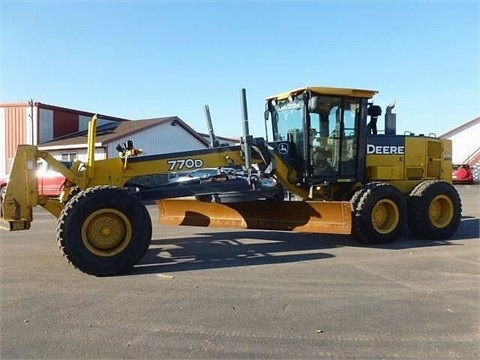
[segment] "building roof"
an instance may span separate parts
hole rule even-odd
[[[83,116],[91,117],[96,114],[100,118],[108,120],[119,121],[128,121],[129,119],[122,118],[106,115],[99,115],[101,114],[86,111],[68,108],[63,107],[54,105],[47,104],[39,102],[32,102],[31,103],[27,102],[19,103],[0,103],[0,107],[6,108],[15,107],[28,107],[32,106],[37,107],[41,109],[53,110],[57,110],[69,113],[74,113]]]
[[[126,121],[119,121],[104,127],[100,126],[97,130],[96,142],[98,146],[103,146],[124,137],[130,136],[136,133],[147,130],[152,127],[167,123],[180,126],[183,128],[195,138],[208,147],[208,141],[194,130],[182,120],[176,116]],[[87,131],[76,132],[58,139],[40,144],[38,145],[43,148],[58,147],[63,147],[68,148],[73,146],[86,145],[87,143]]]
[[[457,134],[470,128],[471,127],[480,123],[480,117],[477,117],[472,120],[465,123],[441,135],[440,138],[449,138]]]
[[[215,136],[220,142],[233,143],[238,143],[242,140],[239,138],[235,138],[219,136],[215,135]],[[201,136],[210,144],[210,134],[204,133],[197,133]]]
[[[472,141],[458,141],[456,145],[458,149],[459,148],[463,150],[459,152],[465,157],[461,158],[457,157],[456,163],[467,163],[473,166],[480,162],[480,142],[477,140]],[[461,125],[456,127],[449,131],[441,135],[440,138],[443,138],[455,140],[454,136],[464,132],[472,132],[471,128],[479,124],[480,124],[480,117],[477,117]],[[479,139],[477,134],[472,134],[472,139]]]

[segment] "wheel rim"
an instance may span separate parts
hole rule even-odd
[[[117,210],[109,208],[105,208],[96,211],[89,215],[82,226],[82,240],[87,249],[95,255],[107,257],[116,255],[123,251],[131,241],[132,235],[132,227],[130,221],[124,214]]]
[[[388,234],[395,230],[399,222],[400,215],[399,210],[397,204],[393,201],[389,199],[382,199],[375,205],[372,211],[371,218],[371,222],[375,230],[379,233],[384,234]]]
[[[430,204],[429,209],[429,217],[431,222],[435,227],[439,228],[443,228],[449,225],[453,219],[454,213],[454,206],[452,200],[448,196],[444,195],[439,195],[434,198]]]

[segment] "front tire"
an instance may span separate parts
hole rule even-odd
[[[380,183],[376,182],[368,184],[362,189],[357,192],[352,199],[352,203],[354,214],[354,233],[356,238],[361,242],[365,244],[376,244],[389,243],[398,239],[404,226],[406,214],[406,205],[404,197],[400,190],[393,186],[387,183]]]
[[[455,188],[450,183],[440,180],[429,180],[421,183],[414,188],[410,194],[408,203],[409,207],[409,214],[408,223],[411,230],[414,235],[420,238],[433,240],[446,239],[452,236],[455,232],[460,224],[462,207],[459,195]]]
[[[82,190],[81,188],[77,186],[74,186],[70,188],[70,191],[67,197],[63,202],[64,204],[68,203],[71,199],[81,192]]]
[[[149,213],[141,201],[123,189],[111,186],[97,186],[80,192],[70,200],[62,211],[58,220],[57,233],[57,240],[60,248],[67,260],[75,267],[83,272],[97,276],[106,276],[119,275],[127,272],[145,255],[151,240],[152,228]]]

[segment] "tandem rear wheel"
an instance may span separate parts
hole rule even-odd
[[[97,186],[78,193],[67,203],[58,220],[57,233],[57,240],[60,248],[67,260],[78,269],[86,273],[97,276],[109,276],[118,275],[128,272],[145,254],[151,241],[152,229],[151,219],[147,210],[140,200],[121,188],[110,186]]]
[[[389,243],[397,240],[400,236],[406,222],[414,235],[420,238],[433,240],[446,239],[452,236],[458,228],[461,218],[461,200],[456,190],[450,183],[440,180],[428,180],[420,183],[412,190],[409,196],[405,196],[394,186],[387,183],[373,182],[366,185],[353,195],[350,202],[353,210],[353,233],[358,240],[365,244],[376,244]]]
[[[408,202],[408,223],[411,230],[414,235],[421,238],[433,240],[446,239],[451,237],[455,232],[460,224],[462,208],[460,197],[454,186],[447,182],[439,180],[428,180],[417,185],[410,194]]]
[[[398,239],[404,226],[406,215],[406,202],[402,193],[395,187],[387,183],[378,182],[374,182],[366,185],[355,193],[352,198],[351,202],[353,210],[353,232],[355,236],[361,243],[368,244],[376,244],[389,243]]]

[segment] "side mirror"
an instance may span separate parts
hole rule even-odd
[[[380,106],[376,105],[371,105],[368,109],[368,115],[373,117],[377,117],[381,115],[382,114],[382,110]]]
[[[311,97],[308,101],[308,109],[311,113],[312,112],[318,111],[319,105],[319,97],[317,96],[313,96],[315,97]]]
[[[264,120],[267,121],[268,121],[269,117],[269,111],[267,108],[264,112]]]

